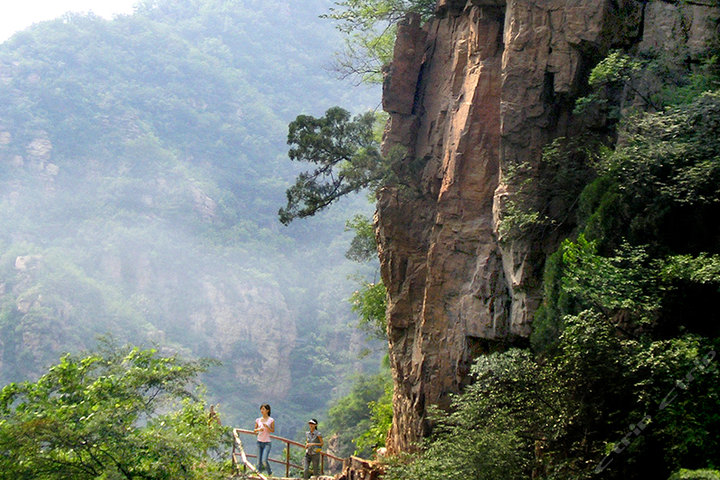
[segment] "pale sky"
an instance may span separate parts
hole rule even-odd
[[[118,14],[129,14],[133,12],[133,6],[138,0],[0,0],[0,42],[4,42],[14,33],[30,26],[35,23],[56,18],[69,11],[86,13],[90,11],[101,17],[109,19]]]

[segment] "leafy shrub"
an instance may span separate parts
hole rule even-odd
[[[695,470],[682,469],[677,472],[673,473],[667,480],[720,480],[720,471],[716,470],[705,469]]]
[[[218,469],[212,470],[208,452],[220,447],[224,429],[218,423],[208,421],[202,394],[192,389],[195,377],[208,368],[208,361],[188,362],[175,357],[162,357],[155,351],[109,344],[101,350],[85,356],[66,355],[36,382],[6,385],[0,392],[0,468],[5,478],[41,478],[46,480],[111,478],[116,479],[151,478],[206,479],[222,477]]]

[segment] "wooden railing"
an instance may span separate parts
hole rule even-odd
[[[240,435],[250,435],[255,438],[257,434],[254,431],[237,428],[233,428],[233,435],[234,439],[232,457],[233,465],[238,473],[240,468],[248,468],[256,474],[263,480],[267,478],[259,473],[254,465],[247,458],[257,458],[257,455],[247,454],[244,449]],[[270,435],[271,439],[278,440],[286,444],[283,450],[285,456],[285,460],[281,460],[268,458],[269,462],[285,465],[285,477],[289,477],[290,467],[303,469],[303,465],[292,464],[290,456],[290,445],[297,447],[305,451],[305,445],[298,442],[274,435]],[[320,466],[320,474],[324,474],[325,462],[326,457],[343,463],[344,459],[325,452],[320,452],[321,457]]]
[[[240,474],[241,464],[244,469],[249,468],[262,480],[267,480],[267,478],[258,472],[254,466],[249,462],[243,446],[237,432],[233,431],[234,438],[233,442],[232,461],[235,473]]]

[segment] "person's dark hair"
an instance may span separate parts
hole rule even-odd
[[[261,408],[265,407],[267,410],[269,416],[271,413],[271,408],[269,404],[263,404],[259,407]]]

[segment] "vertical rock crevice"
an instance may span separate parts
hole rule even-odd
[[[390,287],[388,317],[391,359],[396,387],[394,406],[396,413],[392,436],[395,450],[406,450],[429,430],[424,415],[426,404],[447,403],[449,393],[455,392],[467,373],[469,356],[467,352],[468,336],[485,337],[504,336],[507,329],[507,290],[499,270],[499,257],[493,231],[493,194],[498,184],[500,136],[500,100],[503,18],[503,11],[495,6],[468,5],[458,10],[457,2],[445,2],[440,10],[444,17],[422,27],[411,18],[399,26],[395,57],[384,86],[384,108],[391,115],[383,147],[403,146],[407,162],[419,160],[423,166],[416,180],[420,191],[411,193],[399,188],[387,188],[380,193],[376,221],[384,283]],[[417,83],[410,86],[398,78],[399,72],[411,72]],[[399,262],[408,266],[403,276],[392,267]]]

